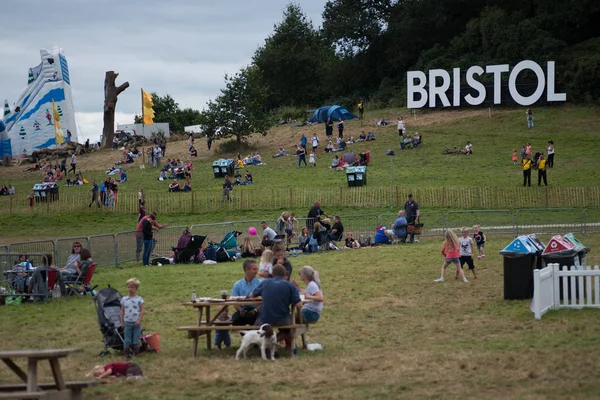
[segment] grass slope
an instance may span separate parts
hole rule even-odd
[[[495,237],[488,241],[486,261],[476,262],[481,278],[468,284],[450,280],[444,284],[433,284],[432,279],[438,276],[442,259],[439,253],[440,240],[424,240],[418,244],[333,252],[292,258],[295,274],[302,265],[310,264],[320,272],[326,301],[322,318],[308,333],[308,341],[324,344],[321,352],[300,351],[300,356],[292,360],[282,358],[272,363],[260,361],[256,350],[247,361],[234,361],[234,354],[240,338],[233,334],[233,347],[222,352],[201,350],[197,360],[191,358],[191,343],[176,327],[192,324],[196,317],[195,313],[181,305],[195,288],[199,296],[217,296],[242,276],[241,261],[226,264],[153,267],[128,266],[125,270],[101,268],[93,280],[102,287],[110,284],[125,294],[124,281],[134,275],[142,281],[141,294],[146,302],[145,330],[160,333],[162,353],[155,355],[144,355],[139,361],[150,380],[144,383],[118,380],[85,392],[88,399],[184,399],[188,398],[223,399],[254,397],[273,399],[308,397],[318,399],[442,398],[447,399],[526,399],[593,398],[600,390],[597,334],[600,324],[596,310],[550,312],[540,321],[534,320],[527,301],[503,301],[502,258],[497,253],[511,238]],[[95,364],[121,360],[117,354],[101,361],[97,356],[102,347],[93,304],[90,298],[0,308],[0,345],[2,349],[31,348],[82,347],[86,353],[69,357],[63,363],[66,379],[81,379]],[[595,250],[600,244],[600,234],[585,236],[585,243]],[[9,369],[0,369],[0,382],[11,382],[16,379]],[[40,372],[44,380],[52,379],[49,370],[43,365]],[[593,264],[600,263],[598,252],[587,255]]]

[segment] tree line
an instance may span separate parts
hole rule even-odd
[[[529,59],[544,65],[547,60],[556,61],[557,69],[556,79],[559,90],[568,93],[568,100],[577,103],[600,104],[600,2],[592,0],[330,0],[324,6],[322,27],[316,28],[298,4],[292,3],[284,9],[282,20],[274,26],[273,32],[255,52],[251,63],[232,76],[225,76],[225,86],[217,97],[201,112],[189,109],[181,110],[170,96],[155,98],[155,122],[170,122],[175,130],[182,130],[185,125],[202,124],[206,134],[210,135],[220,128],[223,137],[235,137],[238,142],[254,133],[265,134],[277,118],[304,118],[306,110],[333,102],[354,109],[359,100],[365,99],[371,108],[406,106],[406,71],[413,70],[467,68],[473,65],[512,64]]]

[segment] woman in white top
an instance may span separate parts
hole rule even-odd
[[[552,140],[550,140],[549,142],[548,140],[547,155],[547,164],[549,168],[553,168],[554,160],[554,155],[555,151]]]
[[[303,295],[305,300],[311,300],[313,301],[303,305],[302,312],[305,323],[316,322],[320,317],[323,307],[323,303],[324,299],[318,272],[314,270],[311,266],[305,266],[300,269],[299,274],[302,281],[307,285],[305,289],[300,289],[299,292]]]

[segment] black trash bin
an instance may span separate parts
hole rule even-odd
[[[544,264],[541,255],[541,250],[528,236],[518,236],[507,246],[500,252],[504,257],[504,300],[516,300],[529,299],[533,298],[534,285],[533,282],[533,270],[543,268]]]
[[[583,250],[583,246],[577,246],[570,241],[558,235],[551,238],[544,250],[543,257],[546,263],[558,263],[561,270],[566,265],[569,269],[574,266],[577,270],[581,268],[579,253]],[[564,297],[563,288],[563,279],[569,279],[561,277],[559,281],[559,295],[562,301]],[[579,298],[579,285],[576,285],[575,290],[575,296]],[[571,298],[571,286],[569,284],[567,297]]]
[[[347,181],[349,187],[361,186],[366,185],[367,181],[366,168],[365,166],[359,166],[355,167],[350,167],[346,168]]]
[[[224,177],[228,174],[231,178],[234,174],[235,162],[231,159],[220,159],[213,162],[213,166],[212,166],[215,179],[216,178]]]
[[[51,202],[59,200],[59,188],[57,184],[53,182],[44,182],[46,183],[35,184],[33,188],[34,195],[36,203],[43,202]]]

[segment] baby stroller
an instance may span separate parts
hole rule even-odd
[[[199,253],[206,238],[206,236],[196,235],[192,235],[187,245],[183,248],[179,248],[173,247],[175,263],[188,263],[196,261],[199,257]]]
[[[219,244],[211,243],[216,253],[216,262],[231,261],[235,260],[235,256],[237,253],[237,237],[241,235],[242,233],[238,231],[233,231],[226,234]]]
[[[110,353],[109,349],[117,351],[123,351],[124,347],[123,330],[120,320],[121,300],[122,296],[117,290],[110,287],[99,290],[94,297],[94,302],[97,314],[100,329],[103,339],[104,349],[99,355],[101,358]],[[145,336],[142,332],[140,339],[141,351],[150,350]]]

